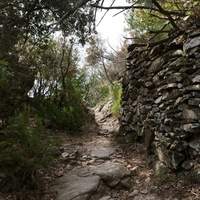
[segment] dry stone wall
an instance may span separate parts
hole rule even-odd
[[[147,151],[150,151],[152,145],[154,151],[160,160],[171,169],[176,169],[183,168],[188,169],[192,167],[194,163],[200,163],[200,29],[187,31],[170,41],[155,46],[151,48],[147,46],[139,47],[133,44],[129,46],[126,67],[126,71],[122,81],[122,85],[123,89],[119,121],[120,121],[120,134],[130,135],[132,138],[139,139],[143,138]]]

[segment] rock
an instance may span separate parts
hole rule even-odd
[[[196,112],[192,110],[186,109],[184,109],[183,112],[183,118],[186,119],[193,120],[197,120],[198,119],[197,110]]]
[[[187,170],[190,170],[194,165],[195,164],[194,160],[187,160],[183,162],[181,166],[183,166],[181,167]]]
[[[170,149],[180,151],[178,152],[182,151],[187,149],[186,148],[188,147],[188,142],[183,140],[174,140],[170,147]]]
[[[114,199],[109,196],[106,196],[100,199],[98,200],[112,200]]]
[[[149,69],[147,70],[151,73],[152,72],[156,72],[161,69],[161,68],[164,63],[164,59],[161,57],[159,57],[153,61]]]
[[[174,151],[163,148],[163,146],[157,146],[156,150],[159,160],[162,162],[168,167],[172,169],[178,169],[181,163],[185,158],[185,155],[179,152]]]
[[[200,83],[200,75],[195,75],[195,76],[192,80],[193,83]]]
[[[200,35],[199,37],[195,37],[189,41],[189,42],[184,45],[186,46],[184,46],[186,51],[188,51],[190,49],[200,45]]]
[[[165,174],[169,172],[169,168],[160,161],[157,161],[155,164],[154,168],[156,173],[157,174],[161,175]]]
[[[77,168],[74,170],[62,177],[58,179],[54,188],[58,193],[56,200],[89,200],[93,194],[95,194],[100,193],[103,189],[103,188],[101,184],[100,177],[96,175],[92,175],[86,168]]]
[[[131,181],[130,177],[126,177],[122,178],[120,182],[123,188],[124,187],[128,189],[131,188]]]
[[[181,126],[182,129],[187,132],[192,133],[198,133],[200,130],[200,123],[191,123],[189,124],[185,124]]]
[[[146,189],[142,190],[139,192],[142,194],[148,194],[148,190]]]
[[[139,171],[139,167],[137,166],[134,167],[130,169],[131,175],[135,176],[138,175]]]
[[[190,140],[189,145],[190,147],[194,149],[198,152],[200,152],[200,135],[194,135],[192,139]]]
[[[133,192],[132,192],[127,196],[129,197],[133,197],[138,195],[139,194],[139,190],[135,189],[134,188]]]
[[[121,180],[126,177],[131,175],[130,171],[123,165],[118,163],[106,162],[108,163],[104,163],[98,166],[93,169],[96,175],[100,176],[106,183],[108,186],[113,187],[117,186],[120,182],[123,186],[123,182],[121,182]],[[126,183],[124,186],[126,187]]]
[[[105,160],[109,160],[110,158],[110,154],[111,156],[114,152],[115,151],[111,148],[105,147],[101,147],[103,148],[97,148],[93,150],[92,149],[91,156],[101,159]]]
[[[145,196],[147,195],[143,195],[139,194],[141,195],[135,196],[133,200],[158,200],[160,199],[152,195]]]
[[[200,84],[195,84],[197,85],[193,85],[186,87],[186,90],[191,91],[200,91]]]

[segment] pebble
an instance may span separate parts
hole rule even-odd
[[[139,167],[137,166],[134,167],[130,169],[132,175],[135,176],[137,175],[139,171]]]
[[[145,190],[141,190],[140,193],[143,194],[148,194],[148,190],[144,189]]]
[[[136,189],[127,196],[132,197],[133,197],[139,194],[139,191]]]
[[[100,199],[98,200],[111,200],[111,197],[110,196],[106,196]]]

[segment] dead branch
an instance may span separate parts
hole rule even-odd
[[[174,20],[171,15],[173,13],[166,10],[164,10],[161,6],[156,0],[152,0],[152,3],[158,8],[159,12],[166,16],[167,16],[168,19],[172,25],[176,30],[179,30],[180,29],[176,24]]]
[[[137,47],[142,47],[146,46],[149,47],[153,47],[157,45],[162,44],[169,41],[169,40],[173,40],[174,39],[184,32],[184,31],[179,30],[179,31],[172,29],[177,33],[173,35],[172,35],[169,37],[153,42],[136,43],[129,45],[128,50],[128,52],[130,52],[134,50],[136,46]]]
[[[134,5],[128,6],[117,6],[107,7],[101,6],[94,4],[90,4],[91,6],[96,8],[108,10],[115,9],[120,9],[124,10],[133,9],[146,9],[150,10],[159,11],[158,9],[146,6],[132,6]]]
[[[169,21],[168,23],[164,24],[162,28],[160,30],[156,30],[152,31],[154,30],[149,31],[149,33],[155,33],[155,35],[154,35],[150,38],[149,39],[150,42],[154,37],[157,37],[155,36],[161,33],[165,33],[163,32],[168,33],[172,30],[164,30],[167,25],[169,25]]]

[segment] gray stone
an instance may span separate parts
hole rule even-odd
[[[197,85],[193,85],[186,87],[186,90],[191,91],[200,91],[200,84],[195,84]]]
[[[198,118],[199,118],[197,113],[199,113],[197,111],[190,109],[184,109],[183,112],[183,118],[185,119],[194,120],[198,120]]]
[[[169,168],[162,162],[161,161],[157,161],[155,164],[154,168],[156,173],[157,174],[161,175],[165,174],[169,172]]]
[[[146,189],[142,190],[139,192],[142,194],[148,194],[148,190]]]
[[[134,188],[133,192],[132,192],[127,196],[129,197],[133,197],[139,194],[139,190],[135,189]]]
[[[104,163],[98,166],[93,169],[95,174],[99,176],[106,182],[108,186],[113,187],[114,187],[121,182],[121,180],[125,177],[130,176],[131,173],[130,172],[124,165],[118,163],[106,162],[108,163]]]
[[[181,166],[183,166],[181,167],[187,170],[190,170],[195,164],[194,160],[187,160],[183,162]]]
[[[190,124],[185,124],[181,126],[182,129],[187,132],[192,133],[198,133],[200,130],[200,123],[188,123]]]
[[[80,169],[78,170],[72,171],[72,173],[70,173],[58,179],[54,188],[58,193],[56,200],[86,200],[90,199],[93,194],[97,194],[102,188],[100,180],[100,177],[96,175],[92,175],[88,173],[88,175],[86,176],[80,176],[82,173],[82,175],[85,173],[81,172],[86,170],[82,170],[80,173]]]
[[[162,86],[156,90],[158,90],[158,92],[162,90],[170,90],[174,88],[177,88],[177,83],[169,83],[169,84]]]
[[[163,97],[161,96],[159,97],[155,100],[156,105],[157,104],[160,104],[161,102]]]
[[[110,159],[110,154],[111,156],[114,152],[115,151],[111,148],[105,147],[101,147],[103,148],[97,148],[93,150],[92,149],[91,156],[101,159],[108,160]]]
[[[148,195],[148,196],[140,194],[141,195],[135,196],[133,200],[158,200],[161,198],[158,198],[152,195]]]
[[[172,169],[178,169],[180,165],[180,164],[185,158],[184,154],[183,154],[179,152],[174,151],[166,149],[160,146],[159,145],[156,149],[157,154],[160,161],[162,162],[168,167]]]
[[[123,188],[124,187],[128,189],[131,188],[131,180],[129,176],[127,177],[122,178],[120,182]]]
[[[130,169],[131,175],[135,176],[138,175],[139,171],[139,167],[137,166],[134,167]]]
[[[168,78],[167,76],[166,81],[171,83],[176,82],[181,82],[183,79],[183,77],[181,73],[175,73],[171,74]]]
[[[188,51],[190,49],[200,45],[200,35],[199,37],[195,37],[191,39],[188,43],[184,44],[186,45],[184,46],[186,51]]]
[[[184,140],[174,140],[170,147],[170,149],[174,150],[181,151],[185,150],[188,146],[188,142],[187,142]]]
[[[200,102],[200,98],[195,98],[193,99],[189,99],[188,104],[194,106],[199,106]]]
[[[158,132],[156,136],[157,136],[161,143],[167,148],[172,144],[173,140],[171,138],[164,136],[166,135],[161,132]]]
[[[190,140],[189,145],[190,147],[194,149],[198,152],[200,152],[200,135],[199,134],[197,135],[198,134],[194,135],[192,139]]]
[[[161,57],[159,57],[153,61],[149,69],[147,70],[150,72],[155,72],[161,69],[161,68],[164,63],[164,59]]]
[[[145,82],[145,86],[148,88],[154,88],[155,86],[156,85],[152,82],[150,81],[146,81],[148,82]]]
[[[109,196],[104,196],[106,197],[102,197],[101,199],[98,200],[111,200],[113,199]]]
[[[192,80],[193,83],[200,83],[200,75],[196,75]]]

